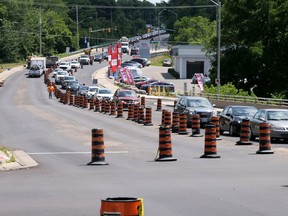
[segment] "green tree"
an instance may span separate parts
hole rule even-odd
[[[216,26],[215,20],[211,22],[208,18],[207,18],[199,16],[195,17],[184,17],[180,19],[182,20],[177,21],[174,26],[175,32],[176,30],[175,36],[172,40],[177,43],[187,43],[193,45],[201,45],[208,46],[208,45],[213,37],[215,37],[216,31],[215,32]]]

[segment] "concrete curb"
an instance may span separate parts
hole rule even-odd
[[[38,164],[38,163],[31,158],[28,154],[21,150],[15,150],[10,153],[14,156],[14,157],[16,161],[15,162],[7,163],[0,164],[0,171],[4,171],[22,169],[26,169],[31,168],[39,165]]]

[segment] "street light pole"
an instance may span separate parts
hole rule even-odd
[[[217,52],[217,95],[219,98],[220,92],[220,63],[221,45],[221,3],[219,0],[217,4],[215,1],[211,0],[210,1],[215,4],[216,7],[218,12],[217,21],[217,37],[218,41]]]
[[[79,20],[78,15],[78,5],[76,5],[76,34],[77,46],[77,50],[79,50],[79,21],[78,18]]]

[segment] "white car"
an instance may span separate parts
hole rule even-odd
[[[61,80],[60,82],[61,77],[69,76],[68,72],[66,71],[61,70],[63,71],[58,71],[56,75],[55,76],[55,84],[61,84]]]
[[[106,88],[100,88],[97,94],[95,94],[95,99],[96,97],[100,100],[110,100],[112,99],[114,94],[113,93],[110,89]]]
[[[59,71],[64,71],[64,70],[60,68],[55,68],[57,69],[54,69],[52,73],[52,77],[54,78]]]
[[[63,69],[63,70],[67,71],[71,70],[71,63],[68,61],[63,61],[65,62],[61,62],[59,66],[59,68]]]
[[[100,88],[99,86],[89,86],[89,87],[86,93],[86,97],[89,99],[93,97],[94,97],[95,94],[97,94]]]
[[[76,60],[72,60],[71,63],[71,68],[76,68],[76,69],[80,68],[80,63]]]

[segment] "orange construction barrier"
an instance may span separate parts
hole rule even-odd
[[[146,107],[146,112],[144,126],[153,126],[152,121],[152,108],[150,107]]]
[[[69,105],[74,105],[74,96],[70,91],[69,95],[70,99],[69,97]]]
[[[111,104],[110,114],[108,115],[116,115],[116,103],[114,99],[111,103]]]
[[[145,118],[144,110],[144,106],[140,105],[138,108],[138,121],[136,121],[140,124],[144,124]]]
[[[129,104],[128,107],[128,116],[126,120],[133,120],[134,118],[134,105],[133,104]]]
[[[191,137],[203,137],[203,136],[200,132],[200,115],[198,114],[193,114],[192,117],[192,132]]]
[[[141,98],[141,104],[145,109],[145,102],[146,104],[145,98],[143,95]]]
[[[98,97],[96,97],[95,102],[95,107],[94,111],[96,112],[100,112],[100,101]]]
[[[172,116],[172,124],[171,129],[172,127],[172,133],[178,133],[179,131],[179,121],[180,123],[179,117],[179,115],[180,117],[179,112],[173,111]]]
[[[91,99],[90,97],[89,104],[89,110],[94,110],[94,104],[95,102],[93,96]]]
[[[105,102],[105,100],[101,100],[101,107],[100,111],[101,113],[105,113],[106,100]]]
[[[105,101],[105,108],[104,115],[106,113],[110,113],[111,107],[110,101],[106,100]]]
[[[133,115],[133,121],[138,122],[138,111],[139,105],[138,104],[134,104],[133,108],[134,106]]]
[[[220,156],[218,154],[217,156],[216,138],[216,126],[214,124],[210,124],[205,126],[205,144],[204,155],[201,156],[201,158],[220,158]]]
[[[185,113],[181,113],[179,119],[180,120],[178,133],[179,135],[183,135],[188,134],[187,127],[187,117]]]
[[[162,109],[162,101],[159,97],[157,100],[157,107],[156,111],[161,111]]]
[[[236,142],[236,145],[252,145],[252,142],[250,140],[250,133],[251,135],[250,128],[250,120],[248,119],[243,119],[241,123],[240,140]]]
[[[270,124],[267,122],[262,122],[261,124],[260,122],[259,135],[259,150],[255,153],[260,154],[273,154],[275,153],[271,150],[271,146],[270,129]]]
[[[171,118],[171,112],[167,110],[164,112],[164,122],[163,127],[171,128],[172,123],[170,122],[172,121]]]
[[[172,150],[171,133],[170,128],[160,127],[159,130],[159,146],[158,150],[159,154],[158,158],[155,159],[155,161],[175,161],[178,159],[174,158],[173,159]]]
[[[121,101],[119,101],[117,105],[117,113],[116,118],[123,118],[124,117],[123,114],[123,102]]]
[[[101,204],[100,213],[101,216],[110,216],[108,215],[115,216],[144,216],[144,212],[143,199],[140,199],[128,197],[117,197],[115,198],[108,198],[105,200],[101,200]]]
[[[210,123],[215,125],[216,131],[216,140],[221,140],[222,138],[220,136],[220,129],[219,116],[212,116],[210,119]]]
[[[93,129],[91,130],[92,136],[92,145],[91,152],[92,150],[91,158],[91,162],[90,162],[86,165],[107,165],[109,164],[105,162],[104,143],[104,133],[103,129]]]

